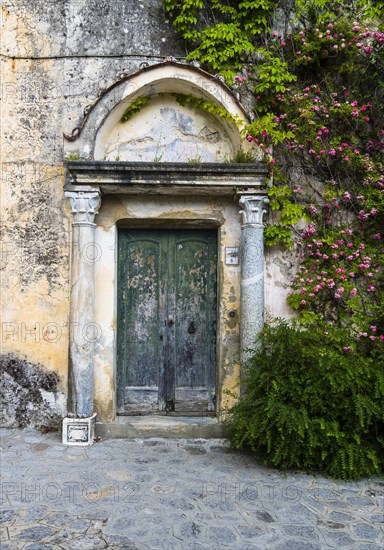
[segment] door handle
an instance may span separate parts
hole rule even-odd
[[[193,321],[191,321],[188,328],[188,333],[193,334],[196,332],[197,328],[195,326]]]

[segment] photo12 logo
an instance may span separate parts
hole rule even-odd
[[[235,483],[231,484],[225,483],[207,483],[203,485],[202,497],[205,502],[215,500],[221,502],[233,501],[236,502],[257,502],[272,503],[280,499],[293,503],[298,502],[302,499],[302,490],[294,484],[289,484],[283,485],[270,483],[257,482],[249,484],[243,483]]]
[[[25,482],[6,481],[0,484],[0,504],[16,505],[18,503],[66,503],[97,502],[103,501],[128,503],[137,502],[139,498],[140,488],[139,484],[134,482],[114,483],[99,481],[79,482],[81,481],[43,481],[39,478],[32,478]]]
[[[29,321],[19,323],[10,321],[8,322],[2,322],[0,326],[1,332],[1,343],[15,342],[28,343],[38,343],[45,342],[51,344],[59,342],[65,334],[66,337],[69,331],[70,337],[75,338],[77,342],[91,343],[99,341],[102,336],[102,328],[95,322],[82,324],[73,322],[63,323],[51,322],[45,323]]]

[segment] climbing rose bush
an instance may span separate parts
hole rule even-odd
[[[246,139],[262,149],[274,175],[275,183],[269,192],[271,208],[280,213],[279,221],[266,229],[267,245],[282,242],[295,247],[300,263],[299,270],[293,281],[288,303],[298,312],[302,322],[347,327],[355,339],[353,345],[340,343],[344,352],[353,352],[363,345],[368,349],[371,345],[384,345],[384,162],[383,104],[377,99],[384,88],[384,34],[358,21],[329,15],[285,37],[272,33],[264,42],[265,60],[274,55],[295,78],[278,77],[263,81],[260,64],[251,64],[235,81],[235,86],[243,93],[254,93],[256,101],[256,119],[247,129]],[[289,165],[299,167],[307,177],[308,186],[293,184],[284,173]],[[289,229],[300,220],[307,220],[304,229],[294,231],[294,238],[288,237]],[[270,150],[274,144],[275,154]]]

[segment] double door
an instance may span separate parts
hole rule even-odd
[[[118,270],[117,359],[117,405],[119,414],[194,414],[213,412],[215,408],[217,291],[217,238],[215,230],[123,229],[119,233]]]

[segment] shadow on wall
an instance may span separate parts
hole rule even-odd
[[[46,431],[57,430],[61,424],[61,420],[65,413],[65,401],[63,393],[58,390],[60,379],[56,373],[46,371],[42,365],[32,363],[13,354],[0,355],[0,427],[10,428],[21,427],[32,427],[41,429]]]

